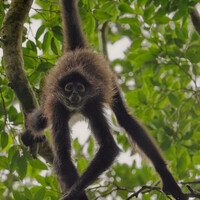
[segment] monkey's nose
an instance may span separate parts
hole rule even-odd
[[[72,103],[79,103],[80,101],[80,97],[76,95],[73,95],[70,100]]]

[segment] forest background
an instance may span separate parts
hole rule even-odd
[[[132,0],[79,0],[78,3],[83,29],[92,48],[97,51],[102,51],[110,60],[118,79],[131,112],[145,125],[161,149],[169,164],[169,167],[184,191],[193,199],[200,198],[200,47],[200,29],[199,0]],[[27,123],[24,119],[30,111],[39,105],[39,99],[45,76],[62,53],[63,45],[63,40],[59,1],[51,0],[35,1],[33,5],[31,0],[13,0],[12,4],[6,0],[0,0],[0,30],[1,34],[0,43],[0,55],[2,55],[0,67],[0,200],[57,200],[61,195],[59,187],[51,165],[53,158],[49,143],[32,146],[30,152],[22,144],[19,137]],[[171,199],[161,192],[161,184],[158,176],[150,163],[134,151],[132,151],[124,132],[116,127],[114,118],[110,117],[113,122],[115,138],[125,155],[130,154],[127,162],[117,162],[92,185],[87,189],[90,199],[124,200],[129,199],[158,200]],[[91,136],[86,133],[84,141],[77,137],[81,132],[73,135],[73,157],[81,174],[95,154],[97,147]],[[80,131],[80,123],[78,128],[73,128],[74,131]],[[116,49],[122,53],[116,56]],[[38,159],[33,159],[31,154],[38,157]],[[50,135],[48,129],[45,134]],[[140,159],[135,159],[135,154]],[[87,129],[87,125],[81,125]]]

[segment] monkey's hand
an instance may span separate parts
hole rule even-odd
[[[35,143],[41,143],[45,141],[46,140],[46,136],[44,135],[37,137],[33,136],[32,132],[30,131],[32,130],[27,129],[21,136],[21,140],[25,146],[30,146]]]

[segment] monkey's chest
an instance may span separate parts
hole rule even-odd
[[[75,124],[80,121],[87,121],[87,120],[82,114],[78,113],[73,115],[72,116],[69,121],[69,126],[71,127]]]

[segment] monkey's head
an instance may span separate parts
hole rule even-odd
[[[88,81],[84,80],[86,79],[78,73],[77,72],[73,72],[73,73],[67,75],[62,78],[59,82],[60,91],[62,95],[61,101],[68,109],[73,110],[78,110],[82,108],[89,98],[91,98],[94,91],[91,85]]]
[[[48,110],[52,108],[53,104],[59,101],[61,103],[68,109],[71,111],[79,111],[91,100],[98,99],[98,102],[104,104],[108,105],[113,102],[113,98],[112,98],[116,91],[113,86],[114,80],[113,74],[110,69],[108,61],[100,54],[95,53],[88,49],[78,49],[73,52],[67,52],[62,56],[59,59],[55,67],[51,69],[49,73],[46,77],[42,95],[42,103],[44,106],[44,110],[47,110],[47,116],[48,114]]]

